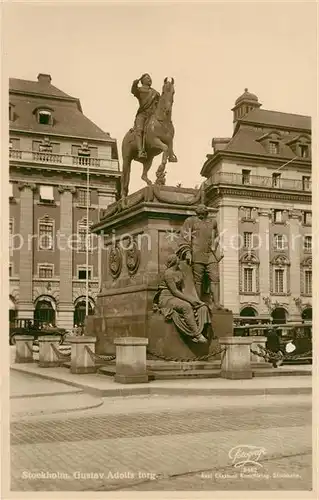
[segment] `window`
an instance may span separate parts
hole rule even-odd
[[[45,217],[45,218],[39,221],[39,250],[53,250],[53,244],[54,232],[53,221],[47,217]]]
[[[309,156],[309,146],[304,144],[300,144],[299,146],[300,156],[303,158],[308,158]]]
[[[86,280],[87,272],[87,271],[86,267],[78,267],[78,279],[81,280]],[[91,266],[90,268],[89,266],[88,273],[88,279],[91,280],[92,270]]]
[[[312,223],[312,212],[304,212],[303,217],[303,223],[306,225],[311,225]]]
[[[91,251],[92,249],[92,234],[89,233],[87,239],[87,220],[88,219],[84,218],[82,220],[78,222],[77,227],[77,237],[78,235],[77,242],[77,251],[80,252],[86,252],[87,248],[87,240],[88,242],[88,250]],[[89,222],[89,232],[92,225],[92,222]]]
[[[42,110],[38,112],[38,120],[39,124],[46,125],[51,125],[52,123],[52,116],[50,111]]]
[[[250,182],[250,175],[251,171],[249,170],[242,170],[242,184],[249,184]]]
[[[251,232],[244,232],[244,247],[247,248],[252,248],[252,239],[253,233]]]
[[[305,236],[304,241],[304,250],[307,251],[312,251],[312,236]]]
[[[285,273],[283,269],[276,269],[275,272],[275,293],[284,293],[284,273]]]
[[[305,273],[304,277],[305,283],[305,294],[310,295],[312,295],[312,271],[310,270],[306,270]]]
[[[78,192],[77,197],[78,195],[78,204],[83,206],[87,206],[87,190],[85,189],[79,189]],[[91,205],[91,191],[89,191],[89,205]]]
[[[281,210],[275,210],[274,213],[274,221],[275,223],[279,223],[283,222],[283,211]]]
[[[253,269],[251,268],[244,268],[244,287],[243,291],[246,292],[253,292]]]
[[[111,203],[115,202],[115,195],[113,194],[99,194],[98,200],[99,204],[99,208],[104,208],[104,209],[108,207],[108,205],[113,204]]]
[[[13,267],[11,262],[9,265],[9,277],[12,277],[13,273]]]
[[[50,203],[54,202],[54,197],[53,186],[41,185],[40,188],[40,201],[43,202],[50,202]]]
[[[9,198],[12,198],[13,196],[13,185],[10,181],[9,184],[9,190],[8,195],[9,193]]]
[[[311,188],[311,177],[309,176],[303,176],[302,179],[302,189],[306,191],[309,191]]]
[[[279,143],[276,141],[270,141],[269,144],[269,150],[270,154],[278,154],[279,152]]]
[[[252,208],[250,207],[243,207],[243,218],[245,219],[249,219],[250,221],[253,217],[252,216]]]
[[[274,248],[277,250],[285,250],[286,245],[285,244],[285,240],[284,235],[280,234],[276,234],[274,240]]]
[[[281,174],[279,173],[273,173],[272,176],[272,187],[280,187],[280,182]]]
[[[10,138],[9,143],[9,148],[13,150],[20,150],[20,139],[16,138]]]
[[[53,265],[51,264],[39,264],[38,267],[38,274],[39,278],[47,278],[45,279],[53,278]]]
[[[94,158],[98,156],[98,148],[96,147],[91,147],[86,143],[81,144],[83,145],[72,145],[71,150],[71,154],[74,156],[89,156]]]
[[[12,242],[13,234],[13,228],[14,224],[13,219],[10,219],[9,222],[9,253],[11,257],[13,254],[13,240]]]
[[[12,121],[13,119],[13,107],[10,103],[9,105],[9,121]]]

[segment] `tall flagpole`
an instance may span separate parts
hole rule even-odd
[[[89,186],[90,178],[90,171],[89,173],[90,158],[87,158],[87,175],[86,198],[87,203],[86,210],[86,217],[87,221],[86,232],[86,317],[88,316],[89,308],[89,214],[90,192]]]

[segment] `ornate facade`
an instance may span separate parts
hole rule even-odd
[[[201,173],[206,179],[207,204],[219,210],[219,223],[225,256],[221,262],[221,299],[225,307],[232,309],[235,315],[269,317],[290,321],[298,321],[302,318],[311,318],[312,272],[311,189],[311,117],[261,109],[261,104],[256,96],[246,90],[237,100],[233,109],[233,136],[228,138],[212,138],[213,154],[208,154]]]
[[[100,261],[98,249],[93,240],[87,241],[86,228],[100,220],[100,212],[116,199],[119,188],[120,175],[116,140],[103,131],[83,114],[79,99],[69,96],[51,84],[51,75],[39,74],[37,82],[10,78],[9,95],[10,144],[9,156],[10,246],[10,317],[38,318],[68,329],[83,321],[85,310],[86,284],[86,244],[90,245],[88,273],[89,283],[89,311],[94,311],[96,297],[99,289]],[[87,178],[89,172],[89,200],[87,200]],[[87,201],[89,205],[89,223],[87,219]]]

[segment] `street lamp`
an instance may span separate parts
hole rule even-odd
[[[90,163],[90,158],[87,158],[87,172],[86,199],[86,223],[87,221],[86,230],[86,317],[88,316],[89,306],[89,214],[90,192],[89,184],[90,180],[90,173],[89,169]]]

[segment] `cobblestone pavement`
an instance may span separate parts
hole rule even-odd
[[[240,404],[230,404],[229,399],[217,398],[215,407],[213,397],[205,405],[203,397],[179,398],[185,403],[168,406],[169,398],[164,398],[162,406],[160,400],[151,396],[147,398],[126,398],[127,412],[124,398],[106,398],[102,408],[77,414],[28,419],[12,422],[11,455],[11,489],[16,491],[84,491],[133,490],[210,490],[263,489],[311,490],[311,398],[286,396],[284,404],[281,397],[264,398],[260,405],[256,396],[247,398]],[[254,464],[238,467],[229,454],[235,446],[254,446],[264,450]],[[153,411],[144,411],[149,403]],[[131,411],[136,401],[136,411]]]

